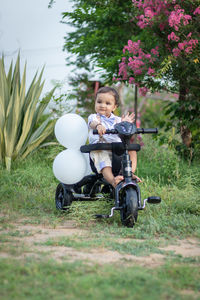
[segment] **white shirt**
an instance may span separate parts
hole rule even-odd
[[[93,129],[91,129],[90,124],[90,123],[94,121],[99,122],[97,116],[100,116],[101,124],[107,129],[114,129],[114,125],[121,122],[121,117],[115,116],[112,112],[111,115],[108,119],[106,116],[98,114],[91,114],[88,118],[89,137],[89,142],[90,144],[99,143],[106,142],[104,143],[121,142],[121,140],[117,134],[104,134],[102,139],[98,134],[96,135],[93,134]]]

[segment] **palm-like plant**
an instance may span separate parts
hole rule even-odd
[[[36,127],[41,117],[53,94],[54,90],[50,91],[46,97],[40,101],[39,98],[43,88],[44,82],[41,82],[43,70],[42,70],[38,78],[36,73],[26,93],[26,64],[24,69],[22,79],[20,77],[20,56],[19,54],[13,72],[13,64],[11,63],[7,76],[6,75],[3,56],[0,60],[0,163],[5,165],[7,170],[10,171],[12,159],[21,158],[25,158],[28,154],[34,150],[52,133],[55,121],[50,118],[46,119],[37,129]]]

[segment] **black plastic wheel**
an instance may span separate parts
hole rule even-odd
[[[56,189],[55,198],[55,200],[56,208],[60,210],[64,210],[68,209],[71,204],[73,200],[73,195],[71,191],[68,191],[63,183],[59,183]]]
[[[122,207],[123,207],[120,211],[121,221],[124,226],[129,227],[133,227],[137,220],[138,212],[138,196],[136,190],[130,187],[128,187],[124,192],[122,196]]]

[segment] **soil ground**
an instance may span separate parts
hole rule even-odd
[[[97,264],[128,262],[128,264],[137,264],[148,267],[155,267],[164,264],[165,254],[153,253],[147,256],[142,256],[120,253],[117,251],[112,251],[103,247],[75,249],[74,247],[45,245],[45,242],[50,239],[55,240],[62,237],[70,237],[77,240],[81,237],[84,239],[84,237],[88,238],[89,232],[87,229],[82,229],[77,227],[75,222],[71,221],[67,221],[61,225],[54,228],[44,225],[36,225],[19,223],[12,224],[14,229],[17,234],[16,236],[12,236],[12,239],[5,241],[5,246],[11,245],[18,248],[23,246],[24,251],[18,254],[17,259],[34,256],[38,258],[41,253],[46,254],[51,258],[57,261],[61,261],[64,259],[71,262],[78,260],[84,261],[90,264],[94,263]],[[199,241],[193,238],[189,238],[182,240],[176,240],[176,244],[169,244],[164,247],[159,247],[159,249],[168,252],[170,251],[185,258],[190,257],[200,257],[200,245]],[[1,248],[0,257],[5,258],[12,256],[13,255]],[[131,239],[124,239],[120,238],[116,240],[119,243],[125,243]],[[1,233],[6,235],[9,234],[9,229],[1,230]],[[137,243],[144,240],[134,239]]]

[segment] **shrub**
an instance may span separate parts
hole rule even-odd
[[[44,82],[41,83],[43,69],[41,72],[37,80],[37,73],[36,73],[29,88],[26,93],[26,65],[22,77],[22,81],[20,77],[20,56],[19,54],[13,72],[12,63],[11,64],[7,75],[6,75],[4,63],[4,58],[0,59],[0,136],[0,163],[6,166],[6,169],[10,171],[12,159],[13,160],[20,157],[21,159],[25,158],[28,154],[34,150],[52,133],[54,125],[54,121],[49,117],[40,124],[38,128],[36,125],[40,122],[41,117],[53,94],[54,89],[49,92],[46,97],[40,101],[39,98],[43,88]]]

